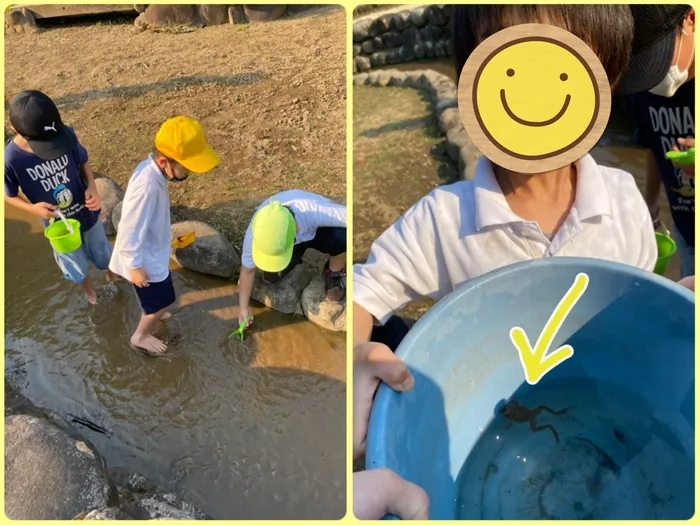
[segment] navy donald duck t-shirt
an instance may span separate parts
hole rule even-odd
[[[5,196],[16,197],[21,191],[31,203],[45,202],[57,206],[65,216],[80,221],[81,231],[86,232],[94,226],[99,218],[100,211],[89,211],[85,205],[85,193],[87,185],[81,173],[80,166],[88,161],[88,152],[79,142],[73,150],[53,160],[43,160],[33,153],[25,151],[15,144],[14,141],[10,141],[5,148]],[[49,223],[43,220],[45,226]]]
[[[688,245],[694,246],[695,211],[694,177],[688,177],[669,160],[664,157],[667,152],[678,146],[677,138],[694,138],[695,79],[692,79],[680,87],[674,96],[670,98],[658,96],[648,92],[637,94],[632,98],[637,128],[637,139],[642,146],[652,151],[667,195],[673,220],[678,231]]]

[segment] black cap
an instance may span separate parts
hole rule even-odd
[[[77,144],[77,138],[72,130],[63,124],[58,109],[52,100],[42,92],[34,90],[26,90],[16,95],[11,101],[9,107],[9,117],[12,125],[19,135],[26,139],[35,154],[44,160],[53,160],[74,149]]]
[[[647,91],[655,87],[664,79],[672,64],[674,56],[676,38],[680,26],[685,16],[691,8],[687,5],[636,5],[630,5],[635,24],[634,40],[631,60],[628,68],[620,84],[616,90],[617,95],[627,95]]]

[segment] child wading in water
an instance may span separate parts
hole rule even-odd
[[[119,226],[110,268],[133,284],[142,310],[141,319],[130,341],[133,346],[152,355],[160,355],[167,349],[166,343],[153,336],[153,332],[158,322],[171,316],[165,309],[176,301],[176,296],[169,268],[171,245],[170,203],[167,182],[182,182],[186,180],[189,172],[200,174],[212,170],[219,162],[219,158],[207,142],[202,128],[197,121],[180,115],[166,121],[156,135],[154,152],[137,166],[128,184],[123,203],[122,218]]]
[[[346,207],[335,203],[323,196],[299,190],[288,190],[271,197],[257,210],[246,232],[242,253],[242,266],[239,283],[239,320],[249,325],[251,317],[248,309],[250,296],[253,287],[256,267],[263,271],[263,280],[270,284],[278,282],[300,263],[306,250],[312,248],[331,257],[324,267],[324,277],[328,300],[336,302],[342,301],[345,294],[346,220]]]
[[[9,104],[9,116],[12,130],[18,134],[5,147],[5,201],[15,207],[40,217],[45,228],[56,215],[56,210],[80,223],[82,246],[73,252],[63,253],[54,252],[54,257],[65,278],[81,286],[89,303],[95,304],[100,301],[88,275],[90,262],[105,272],[108,281],[112,282],[115,277],[109,269],[109,263],[112,250],[99,217],[101,205],[92,170],[89,165],[87,150],[80,144],[74,130],[63,123],[59,112],[53,101],[44,93],[28,89],[16,95]]]

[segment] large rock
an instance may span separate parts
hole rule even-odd
[[[5,513],[9,519],[40,520],[70,520],[84,511],[109,506],[110,488],[103,462],[86,443],[75,439],[56,426],[45,420],[27,415],[13,415],[5,418]]]
[[[172,258],[184,268],[201,273],[230,279],[240,269],[241,263],[240,258],[224,235],[205,223],[194,221],[185,221],[171,225],[172,239],[191,232],[195,232],[195,241],[187,247],[173,250]]]
[[[124,198],[124,191],[117,183],[106,177],[101,177],[94,180],[101,199],[101,206],[100,219],[107,235],[114,235],[116,232],[112,219],[112,214],[115,208]]]
[[[341,302],[332,302],[327,300],[324,280],[320,277],[316,277],[304,290],[301,297],[301,305],[305,316],[313,323],[327,330],[338,332],[342,332],[346,331],[345,315],[346,307],[345,299]]]
[[[136,23],[152,27],[160,27],[174,25],[192,26],[199,27],[203,25],[203,22],[199,12],[199,6],[194,4],[175,5],[173,4],[150,4],[139,16]]]
[[[228,15],[229,23],[233,25],[241,24],[245,24],[249,22],[245,11],[242,6],[238,5],[231,5],[228,10]]]
[[[308,268],[305,264],[300,264],[281,280],[274,284],[267,284],[262,279],[261,272],[257,271],[254,286],[251,295],[252,298],[270,308],[286,314],[294,314],[297,310],[302,292],[308,285],[311,279],[311,274]]]
[[[155,520],[206,520],[211,518],[201,511],[192,505],[179,499],[177,496],[171,493],[156,493],[154,495],[140,499],[135,499],[131,504],[125,505],[131,516],[136,519]]]
[[[287,5],[260,4],[244,5],[244,11],[251,23],[273,21],[285,15],[287,11]]]
[[[213,519],[202,511],[171,493],[163,491],[140,474],[126,471],[122,468],[114,468],[109,471],[110,476],[115,482],[119,491],[120,507],[122,511],[135,519],[142,519],[205,520]]]
[[[132,520],[133,518],[116,508],[110,507],[105,507],[96,509],[84,512],[73,518],[73,520],[107,520],[111,521],[116,520]]]
[[[199,9],[202,22],[207,26],[221,25],[229,22],[228,10],[229,12],[228,5],[216,4],[199,5]]]
[[[19,33],[33,33],[38,31],[38,27],[34,16],[31,11],[25,8],[15,8],[5,14],[5,26],[8,31]]]
[[[123,201],[120,201],[114,208],[112,215],[112,224],[115,232],[118,232],[118,227],[121,220],[123,204]]]
[[[353,24],[353,41],[357,43],[362,43],[365,39],[369,38],[369,28],[371,21],[368,19],[364,19]]]

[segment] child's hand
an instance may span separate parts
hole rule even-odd
[[[678,284],[685,287],[694,292],[694,276],[690,276],[684,278],[679,281],[678,280]]]
[[[101,206],[101,200],[98,192],[95,187],[88,187],[85,193],[85,203],[88,210],[92,211],[96,211],[100,210]]]
[[[429,502],[427,494],[422,488],[401,478],[394,472],[385,468],[382,468],[353,473],[354,496],[353,501],[353,510],[355,517],[361,520],[379,520],[389,513],[394,514],[402,520],[427,520],[429,515]]]
[[[130,280],[135,286],[140,287],[148,287],[149,285],[148,280],[148,276],[144,268],[132,269],[130,275]]]
[[[246,327],[248,327],[252,324],[253,320],[253,316],[249,313],[249,311],[247,307],[246,308],[240,307],[239,310],[238,318],[240,323],[245,321]]]
[[[694,176],[695,170],[694,164],[690,165],[684,165],[673,163],[674,166],[682,171],[685,175]],[[680,138],[676,140],[680,146],[684,146],[688,148],[694,147],[694,138],[689,137],[687,138]],[[679,151],[679,147],[674,146],[672,151]]]
[[[56,210],[56,206],[49,203],[44,202],[40,202],[32,205],[31,209],[32,213],[46,220],[57,217],[53,210]]]
[[[381,381],[385,382],[396,391],[403,392],[411,390],[415,385],[415,380],[404,362],[397,356],[384,344],[373,342],[357,344],[354,349],[353,398],[353,459],[357,459],[365,455],[367,429],[371,410],[375,394]]]

